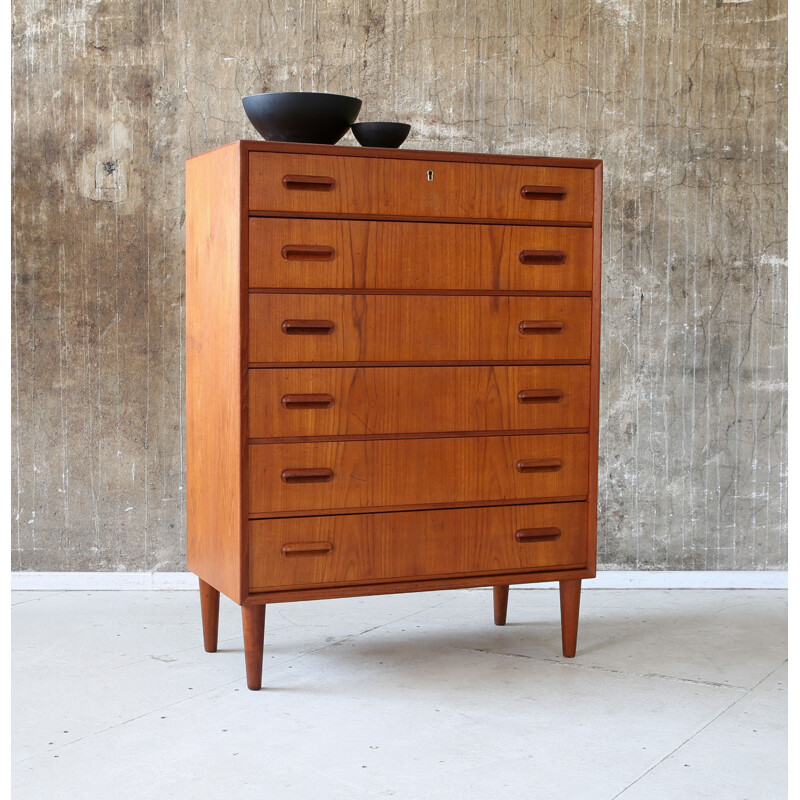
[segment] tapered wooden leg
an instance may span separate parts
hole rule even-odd
[[[247,685],[250,690],[261,690],[262,682],[263,652],[266,604],[241,606],[242,613],[244,644],[246,665]]]
[[[581,579],[559,581],[561,616],[562,640],[562,651],[564,656],[570,658],[575,656],[576,648],[579,612],[581,584]]]
[[[506,623],[509,589],[509,585],[499,585],[493,587],[494,615],[494,621],[495,625],[502,626]]]
[[[215,589],[201,579],[199,579],[204,645],[206,652],[212,653],[217,651],[219,614],[220,592]]]

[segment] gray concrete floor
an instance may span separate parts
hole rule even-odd
[[[472,590],[295,603],[267,607],[263,691],[246,690],[238,606],[222,598],[219,653],[206,655],[202,646],[197,592],[12,592],[12,775],[14,800],[220,798],[231,797],[436,800],[569,797],[575,800],[649,800],[672,799],[777,800],[786,797],[787,669],[786,592],[777,590],[583,590],[577,658],[561,659],[557,590],[511,588],[507,627],[494,627],[490,591]]]

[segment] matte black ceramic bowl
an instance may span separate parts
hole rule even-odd
[[[334,94],[313,92],[277,92],[245,96],[242,100],[247,117],[263,138],[272,141],[297,142],[323,144],[334,144],[340,140],[357,117],[362,104],[361,99]]]
[[[410,131],[410,125],[404,123],[388,122],[364,122],[351,125],[352,131],[356,139],[362,146],[371,147],[397,148],[404,142]]]

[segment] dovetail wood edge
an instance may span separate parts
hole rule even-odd
[[[524,219],[514,218],[486,218],[468,217],[403,215],[395,214],[370,214],[343,212],[299,211],[251,209],[248,214],[252,218],[276,218],[340,220],[398,222],[432,222],[446,224],[467,224],[517,226],[559,227],[580,228],[593,228],[593,222],[581,220]]]
[[[596,576],[596,570],[587,566],[568,566],[561,570],[550,570],[538,572],[524,572],[514,573],[510,571],[443,578],[433,577],[425,580],[387,581],[380,583],[358,583],[299,589],[284,589],[277,591],[265,591],[253,589],[243,604],[266,604],[304,600],[376,595],[467,588],[488,587],[498,584],[515,585],[556,581],[570,579],[588,579]]]
[[[254,369],[320,368],[335,367],[393,367],[397,366],[414,367],[478,366],[545,366],[549,365],[558,366],[583,366],[591,364],[589,360],[562,359],[544,360],[485,360],[409,361],[320,361],[298,362],[249,362],[248,367]]]
[[[573,428],[551,428],[529,429],[485,430],[429,432],[414,432],[371,434],[325,434],[321,435],[274,437],[256,437],[248,439],[248,444],[277,444],[325,442],[374,441],[408,439],[432,439],[501,436],[527,436],[561,434],[586,434],[590,431],[586,426]]]
[[[601,159],[583,158],[570,158],[543,156],[513,155],[388,148],[368,148],[339,145],[319,145],[299,143],[272,142],[257,140],[237,140],[209,151],[237,145],[246,153],[257,152],[268,152],[351,157],[360,158],[377,158],[468,163],[487,163],[509,165],[547,166],[552,167],[594,169],[603,163]],[[188,160],[203,157],[204,153],[193,156]]]
[[[272,512],[253,512],[249,517],[249,522],[286,518],[353,515],[405,512],[425,510],[449,510],[463,508],[474,508],[583,502],[587,500],[587,494],[564,496],[527,497],[492,501],[480,500],[455,503],[437,503],[356,507],[349,507],[314,509],[283,510]]]
[[[266,287],[260,286],[249,288],[249,294],[302,294],[325,295],[353,295],[368,296],[372,295],[413,296],[427,296],[504,297],[566,297],[587,298],[591,297],[591,291],[575,290],[497,290],[485,289],[463,290],[425,289],[386,289],[364,288],[314,287],[309,288],[301,287]]]

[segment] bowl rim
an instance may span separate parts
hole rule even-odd
[[[269,92],[259,93],[243,96],[242,101],[253,98],[281,96],[286,96],[290,95],[297,96],[324,96],[356,101],[363,102],[360,98],[353,96],[327,92],[289,91],[281,91],[279,92]]]
[[[393,127],[398,126],[411,128],[409,123],[390,121],[361,121],[359,122],[355,122],[351,124],[351,128],[355,127],[372,126],[376,125]]]

